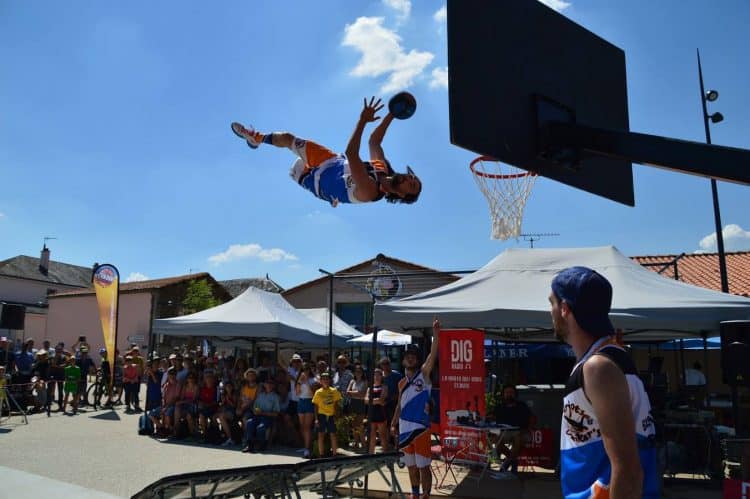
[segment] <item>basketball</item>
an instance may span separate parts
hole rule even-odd
[[[403,120],[411,117],[414,113],[416,109],[416,100],[412,94],[404,91],[396,94],[389,100],[388,107],[389,111],[395,118]]]

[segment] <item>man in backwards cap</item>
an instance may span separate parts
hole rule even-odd
[[[553,277],[549,299],[555,337],[571,346],[578,360],[566,385],[561,432],[561,483],[565,498],[601,497],[613,498],[655,498],[660,496],[657,478],[656,452],[653,443],[655,430],[649,400],[632,360],[623,348],[615,343],[613,326],[608,317],[612,299],[612,286],[602,275],[587,267],[570,267]]]

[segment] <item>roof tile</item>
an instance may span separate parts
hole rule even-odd
[[[680,255],[655,255],[630,257],[635,261],[649,269],[666,277],[675,278],[675,270],[679,281],[714,290],[721,291],[721,283],[718,253],[696,253],[690,254],[684,253]],[[726,252],[727,275],[730,293],[743,296],[750,297],[750,251]]]

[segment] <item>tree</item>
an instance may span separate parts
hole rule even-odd
[[[182,302],[184,314],[189,314],[194,313],[219,305],[220,301],[213,296],[212,288],[205,279],[201,280],[193,280],[188,284],[185,297]]]

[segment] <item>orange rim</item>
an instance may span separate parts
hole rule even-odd
[[[529,171],[525,171],[520,173],[510,174],[492,174],[479,171],[475,170],[475,165],[480,162],[484,161],[499,162],[499,160],[489,156],[480,156],[470,162],[470,170],[476,175],[482,177],[493,179],[508,179],[521,178],[527,176],[536,176],[537,174],[533,172]]]

